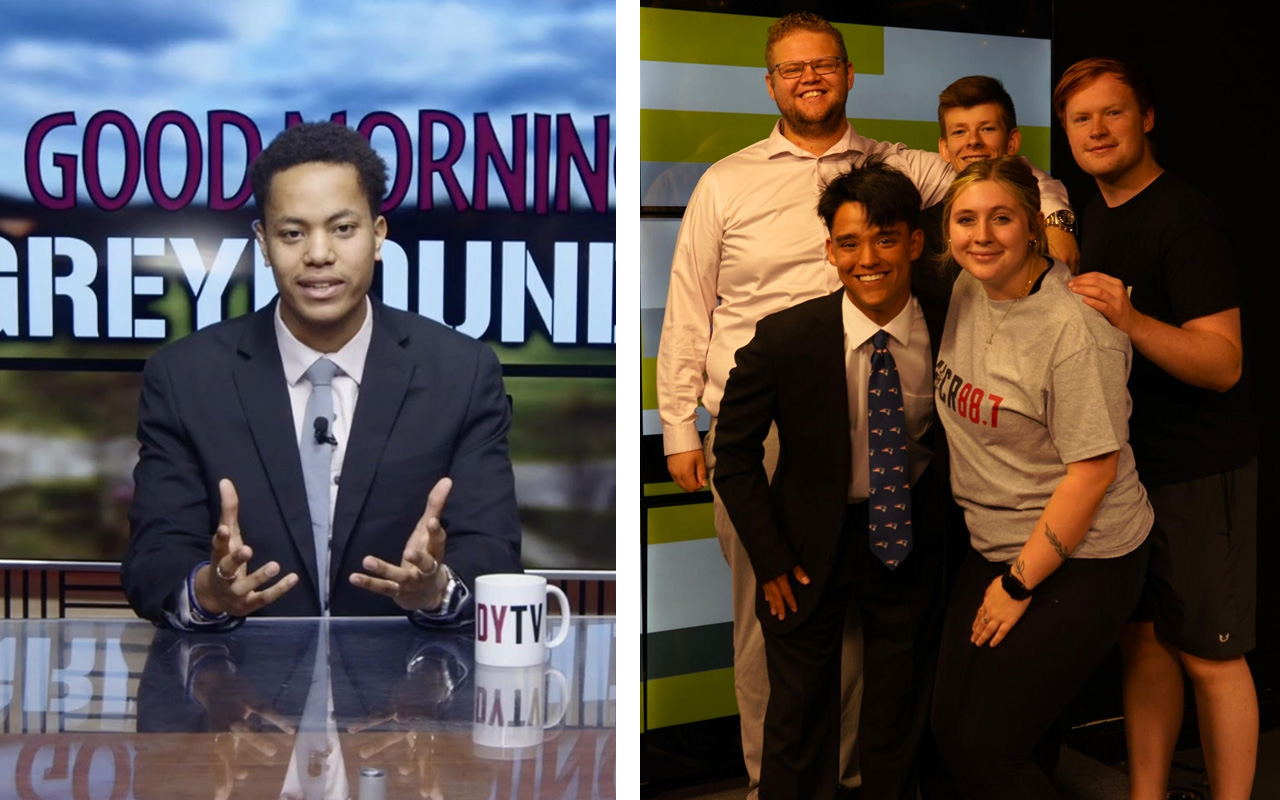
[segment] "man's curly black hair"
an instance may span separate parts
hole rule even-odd
[[[371,215],[375,219],[379,215],[382,198],[386,191],[387,169],[385,162],[359,133],[345,126],[329,122],[302,123],[280,133],[251,165],[250,176],[254,198],[260,212],[265,216],[271,182],[275,174],[295,166],[308,163],[350,164],[356,169],[362,189],[368,198]]]

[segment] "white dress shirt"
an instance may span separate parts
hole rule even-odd
[[[701,448],[695,421],[698,401],[715,417],[737,350],[752,339],[758,319],[803,301],[831,293],[841,285],[825,254],[826,231],[816,209],[821,191],[829,181],[876,154],[911,178],[921,193],[924,208],[941,200],[955,175],[951,165],[937,154],[860,137],[850,125],[841,139],[819,157],[786,140],[778,122],[769,137],[719,161],[706,171],[689,200],[677,239],[656,366],[656,386],[666,455]],[[1033,167],[1040,181],[1044,211],[1066,208],[1066,194],[1061,184]]]
[[[928,329],[918,301],[913,295],[902,311],[883,328],[889,335],[889,351],[895,361],[903,394],[911,485],[913,486],[928,464],[933,452],[918,443],[930,427],[934,415],[933,358]],[[871,360],[874,350],[872,338],[882,328],[867,317],[845,294],[842,306],[852,457],[852,465],[849,502],[863,502],[869,497],[868,428],[867,401]]]

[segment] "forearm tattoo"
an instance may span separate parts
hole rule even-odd
[[[1071,554],[1069,550],[1065,547],[1046,522],[1044,529],[1045,536],[1051,544],[1060,558],[1064,562],[1070,558]]]
[[[1022,558],[1017,558],[1012,566],[1012,572],[1025,587],[1026,585],[1026,580],[1024,572],[1025,566]]]

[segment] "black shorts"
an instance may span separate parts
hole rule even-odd
[[[1148,494],[1156,515],[1152,534],[1149,569],[1143,596],[1133,620],[1153,620],[1156,634],[1183,652],[1206,659],[1228,659],[1247,653],[1255,647],[1257,558],[1257,459],[1240,468],[1191,481],[1148,487]]]

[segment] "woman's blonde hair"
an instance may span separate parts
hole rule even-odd
[[[1025,213],[1033,240],[1030,251],[1043,256],[1047,254],[1048,249],[1043,218],[1040,212],[1040,196],[1037,179],[1024,158],[1010,155],[974,162],[964,169],[951,184],[943,200],[942,218],[943,238],[947,246],[940,260],[942,269],[952,273],[959,267],[951,255],[949,228],[953,207],[957,198],[963,191],[976,182],[987,180],[996,181],[1011,194]]]

